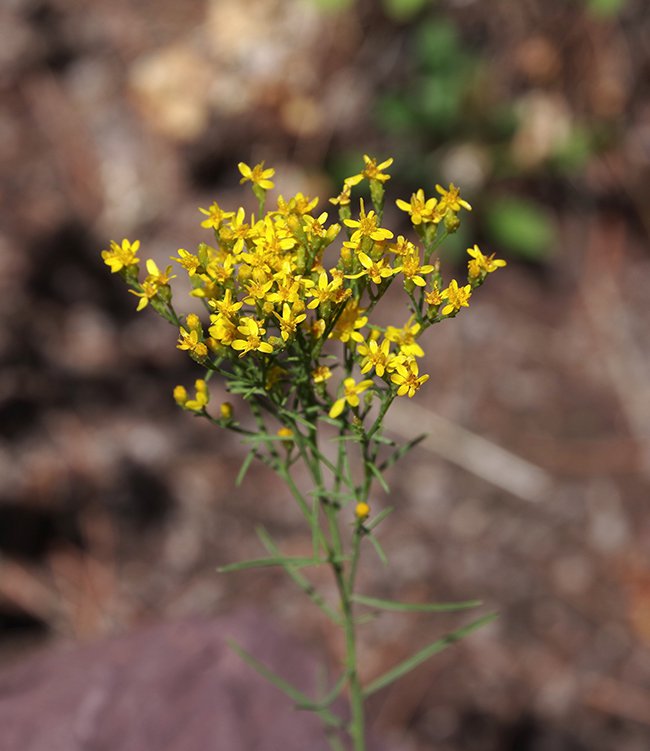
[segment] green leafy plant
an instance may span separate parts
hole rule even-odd
[[[309,697],[235,643],[231,646],[252,667],[286,694],[299,709],[313,711],[322,719],[332,749],[366,749],[364,706],[365,699],[409,672],[424,661],[495,617],[489,613],[428,645],[363,686],[357,660],[357,637],[362,611],[447,612],[476,607],[478,602],[419,604],[388,601],[355,591],[362,554],[369,544],[384,563],[388,560],[375,531],[393,509],[373,513],[375,485],[388,491],[385,472],[419,441],[418,437],[402,446],[383,434],[384,417],[396,399],[413,397],[430,376],[420,373],[421,337],[430,327],[456,317],[489,275],[506,263],[482,252],[476,245],[468,249],[467,279],[443,279],[438,251],[446,238],[458,229],[461,212],[471,209],[455,186],[436,186],[437,197],[426,196],[422,189],[395,203],[410,217],[415,242],[382,226],[386,182],[392,158],[380,163],[365,155],[362,171],[344,180],[340,194],[329,201],[338,208],[338,221],[329,220],[327,212],[316,213],[317,200],[298,194],[287,200],[279,195],[275,209],[266,210],[267,191],[273,188],[274,169],[239,163],[242,182],[250,182],[259,204],[258,215],[248,218],[244,209],[225,210],[215,202],[203,212],[202,225],[212,236],[193,253],[181,248],[173,259],[192,282],[191,295],[202,303],[206,315],[178,314],[172,300],[172,266],[161,271],[152,259],[146,262],[147,276],[139,278],[138,241],[114,243],[101,255],[112,272],[120,274],[138,299],[138,311],[150,306],[178,329],[178,345],[205,371],[190,394],[182,384],[174,389],[174,399],[184,409],[240,436],[249,450],[236,481],[240,483],[253,459],[263,462],[284,480],[304,520],[311,542],[306,556],[286,556],[266,529],[258,529],[263,556],[222,566],[221,572],[279,566],[341,632],[346,649],[339,676],[322,696]],[[389,288],[397,283],[403,288],[406,319],[385,327],[376,322],[375,310]],[[329,567],[339,596],[331,603],[306,576],[311,567]],[[242,398],[237,410],[228,401],[215,410],[210,405],[209,379],[221,376],[231,394]],[[352,190],[363,181],[368,184],[373,209],[352,210]],[[344,719],[332,709],[339,696],[347,696],[350,716]],[[300,489],[295,471],[298,464],[307,469],[312,487]]]

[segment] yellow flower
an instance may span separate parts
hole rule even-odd
[[[216,309],[220,315],[226,318],[231,319],[235,314],[242,307],[243,303],[236,301],[233,302],[232,297],[232,293],[230,289],[226,289],[224,296],[222,300],[211,299],[209,302],[210,307]]]
[[[152,259],[148,259],[146,263],[146,268],[149,273],[141,285],[141,291],[136,291],[131,289],[127,290],[132,294],[140,298],[137,308],[137,312],[143,310],[147,305],[158,293],[161,287],[166,287],[171,279],[176,277],[171,274],[172,267],[168,265],[164,272],[160,271],[156,264]]]
[[[361,365],[361,373],[365,374],[374,368],[379,377],[383,377],[386,368],[389,360],[389,351],[390,343],[388,339],[384,339],[380,346],[376,340],[371,340],[367,343],[359,344],[357,351],[363,358]]]
[[[225,211],[220,208],[217,202],[213,202],[209,208],[210,209],[199,208],[199,211],[209,217],[201,222],[201,227],[208,228],[218,229],[224,220],[232,217],[234,212]]]
[[[342,413],[347,403],[350,407],[357,408],[360,402],[359,394],[363,393],[367,388],[373,384],[373,380],[364,380],[356,384],[354,378],[350,377],[343,380],[344,395],[335,401],[329,412],[329,417],[334,419]]]
[[[350,204],[351,196],[351,185],[349,182],[345,182],[341,191],[338,196],[329,199],[330,203],[341,206],[347,206]]]
[[[246,338],[239,338],[234,340],[231,345],[233,349],[240,351],[239,358],[251,351],[259,351],[268,354],[273,353],[273,347],[268,343],[261,340],[265,331],[254,318],[242,318],[236,330]]]
[[[469,284],[459,288],[456,280],[453,278],[448,287],[441,292],[441,298],[449,303],[442,308],[442,314],[446,316],[458,312],[461,307],[469,307],[469,299],[472,293],[471,287]]]
[[[394,243],[388,245],[388,250],[399,256],[405,256],[417,251],[416,246],[411,241],[407,240],[404,236],[400,235]]]
[[[259,163],[252,168],[243,162],[238,163],[239,170],[243,177],[239,182],[242,183],[249,181],[264,190],[269,190],[273,188],[274,184],[271,180],[275,173],[273,168],[264,169],[264,162]]]
[[[333,375],[329,367],[322,365],[315,368],[312,372],[312,376],[314,383],[322,383],[329,379]]]
[[[238,336],[237,324],[221,314],[210,316],[212,325],[209,327],[208,332],[217,342],[225,346],[230,346]]]
[[[188,332],[184,327],[180,327],[179,335],[179,339],[177,344],[177,348],[187,351],[201,359],[206,357],[208,353],[207,347],[200,339],[199,331],[195,329]]]
[[[420,260],[419,251],[414,248],[414,252],[402,257],[402,272],[405,278],[411,281],[416,285],[422,287],[426,286],[426,282],[422,275],[431,273],[434,269],[434,266],[429,264],[425,265],[420,265]]]
[[[186,250],[182,248],[178,250],[179,257],[171,257],[171,259],[177,261],[187,272],[190,277],[194,276],[201,267],[200,259],[196,255],[192,254]]]
[[[310,286],[313,284],[310,280],[303,280],[300,276],[296,276],[286,273],[280,273],[274,278],[277,285],[276,290],[266,295],[266,300],[274,304],[286,303],[295,304],[301,299],[301,287],[305,285]]]
[[[355,509],[355,514],[356,518],[360,521],[364,521],[368,517],[370,513],[370,507],[368,503],[361,501],[356,504]]]
[[[138,262],[137,253],[140,246],[140,241],[135,241],[132,243],[125,238],[119,246],[115,241],[111,241],[109,250],[104,250],[101,254],[105,264],[109,266],[112,274],[124,269],[137,266]]]
[[[318,284],[311,287],[306,293],[313,298],[306,306],[310,309],[315,309],[321,304],[332,300],[337,289],[342,286],[342,279],[335,279],[328,283],[327,271],[322,271],[319,275]]]
[[[418,225],[424,222],[432,222],[434,210],[438,202],[436,198],[425,199],[424,190],[419,188],[416,193],[412,194],[411,198],[409,203],[401,199],[396,199],[396,204],[400,209],[409,213],[413,225]]]
[[[437,283],[434,283],[432,290],[425,293],[424,297],[425,301],[428,305],[432,307],[436,307],[441,304],[443,299],[439,288]]]
[[[314,237],[324,241],[328,244],[331,244],[337,236],[341,228],[339,224],[335,223],[326,228],[325,225],[328,215],[326,212],[322,212],[316,219],[308,215],[304,216],[304,229],[308,238]]]
[[[233,407],[231,403],[226,401],[220,405],[220,413],[221,419],[228,421],[232,420],[233,414]]]
[[[251,226],[245,222],[245,211],[243,207],[240,207],[237,212],[230,221],[228,225],[224,226],[220,235],[221,239],[227,243],[233,243],[231,250],[235,256],[239,255],[243,250],[247,240],[250,236],[251,232]]]
[[[398,386],[397,394],[400,396],[408,395],[409,399],[413,397],[422,384],[426,382],[429,378],[428,373],[419,377],[419,368],[416,360],[411,358],[396,366],[396,370],[391,376],[391,381]]]
[[[140,298],[136,310],[138,312],[144,309],[148,304],[158,293],[158,286],[146,278],[142,283],[140,292],[129,288],[128,292]]]
[[[284,216],[288,216],[291,214],[303,215],[308,214],[318,205],[319,197],[312,199],[299,192],[286,203],[282,195],[278,196],[278,205],[277,214]]]
[[[484,255],[476,244],[472,248],[468,248],[467,253],[472,257],[468,264],[468,276],[472,280],[495,271],[499,268],[503,267],[507,265],[505,260],[494,258],[494,253],[488,256]]]
[[[471,211],[471,205],[460,197],[460,190],[451,182],[447,190],[438,184],[436,185],[436,189],[441,195],[438,208],[439,212],[443,214],[448,210],[456,212],[462,208]]]
[[[386,229],[378,227],[378,218],[375,212],[372,210],[366,214],[363,199],[360,199],[360,209],[359,220],[349,219],[345,219],[344,222],[347,226],[355,229],[350,239],[351,244],[362,238],[367,237],[379,242],[393,237],[393,233]]]
[[[412,324],[413,318],[412,316],[401,329],[389,325],[386,330],[386,339],[398,345],[401,353],[409,357],[420,357],[424,356],[424,352],[416,340],[421,328],[419,323]]]
[[[356,330],[364,327],[369,319],[361,314],[366,311],[359,308],[358,302],[354,300],[350,300],[337,320],[333,330],[330,336],[339,340],[345,343],[351,339],[357,342],[363,342],[363,335]]]
[[[261,301],[265,299],[269,291],[273,285],[273,279],[268,279],[270,280],[252,281],[244,287],[248,293],[244,300],[245,303],[252,305],[256,303],[256,301]]]
[[[288,303],[284,303],[281,317],[276,311],[272,311],[274,316],[277,318],[280,325],[280,334],[285,343],[291,336],[295,335],[296,329],[299,324],[306,319],[306,314],[302,312],[304,309],[304,304],[300,303],[292,308]]]
[[[376,159],[372,158],[367,155],[363,155],[365,166],[361,173],[352,176],[345,179],[345,183],[351,186],[356,185],[365,178],[372,180],[376,180],[383,183],[390,179],[390,175],[381,172],[392,164],[394,160],[391,157],[378,165]]]
[[[375,261],[369,257],[366,253],[360,251],[357,256],[364,270],[356,274],[346,275],[346,278],[355,279],[364,276],[368,276],[374,283],[378,285],[382,283],[384,279],[388,278],[396,274],[400,269],[394,269],[386,265],[386,261],[382,259]]]

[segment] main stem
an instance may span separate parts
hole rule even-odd
[[[337,511],[337,500],[328,498],[325,492],[320,462],[317,449],[318,445],[317,433],[314,428],[309,434],[311,459],[308,463],[313,478],[317,486],[318,493],[328,525],[330,540],[330,562],[334,575],[339,595],[346,647],[345,664],[348,681],[351,715],[349,733],[353,746],[353,751],[365,751],[365,733],[364,702],[362,689],[357,668],[356,633],[353,610],[352,596],[361,540],[356,532],[350,572],[347,578],[344,566],[344,551]]]
[[[365,751],[365,727],[363,694],[357,668],[356,639],[356,631],[351,597],[352,591],[352,579],[346,581],[345,573],[342,561],[342,546],[335,508],[327,504],[326,509],[336,560],[331,562],[339,594],[343,619],[343,626],[345,637],[346,655],[345,659],[348,678],[351,718],[349,733],[353,743],[353,751]],[[356,568],[357,550],[353,555],[353,567]]]

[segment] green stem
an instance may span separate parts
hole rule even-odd
[[[346,651],[346,670],[348,675],[349,695],[351,718],[349,729],[354,751],[365,751],[365,726],[363,693],[357,669],[356,638],[356,632],[351,595],[349,584],[346,580],[342,562],[333,561],[332,566],[341,603]],[[342,547],[336,511],[329,505],[326,510],[334,538],[334,549],[341,557]],[[356,573],[356,563],[353,558],[352,574]]]

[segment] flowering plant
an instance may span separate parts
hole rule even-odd
[[[343,632],[346,656],[339,678],[326,695],[315,699],[305,695],[237,645],[233,646],[246,661],[287,694],[301,708],[316,712],[323,721],[331,748],[343,750],[347,741],[355,751],[365,749],[364,700],[454,641],[495,617],[488,615],[431,644],[364,686],[357,665],[357,609],[433,612],[465,609],[479,603],[413,604],[382,600],[355,592],[360,555],[367,541],[385,563],[387,559],[374,532],[392,509],[372,513],[371,492],[374,481],[388,492],[383,473],[421,439],[399,445],[383,434],[383,419],[394,400],[414,396],[430,376],[420,372],[419,360],[425,355],[419,339],[430,326],[455,317],[491,273],[506,263],[472,246],[465,281],[443,280],[437,250],[446,237],[458,229],[460,211],[472,209],[455,186],[436,186],[437,196],[427,198],[421,188],[408,201],[397,199],[397,207],[409,215],[417,243],[382,226],[385,190],[391,158],[380,163],[365,155],[363,171],[346,179],[338,196],[329,200],[338,210],[338,221],[330,221],[327,212],[315,213],[317,202],[299,193],[288,200],[279,195],[275,209],[266,210],[267,191],[273,188],[274,169],[240,163],[241,182],[250,182],[259,204],[258,215],[248,218],[244,209],[227,211],[215,202],[203,212],[202,227],[212,231],[211,243],[200,243],[195,253],[181,248],[173,259],[190,278],[192,296],[201,302],[206,315],[178,314],[172,303],[172,266],[161,271],[153,260],[146,261],[147,276],[139,278],[138,242],[113,243],[101,255],[113,273],[120,273],[138,300],[137,310],[149,306],[175,326],[179,332],[178,344],[205,372],[190,394],[181,384],[174,389],[174,399],[184,409],[243,436],[250,449],[238,477],[239,483],[253,459],[260,459],[285,481],[311,533],[311,553],[306,557],[284,556],[266,530],[259,533],[267,556],[222,567],[222,571],[278,565]],[[405,294],[406,320],[396,325],[380,326],[372,317],[379,302],[397,281]],[[228,401],[211,411],[208,382],[215,374],[224,377],[228,392],[241,397],[251,414],[240,417]],[[336,585],[339,602],[331,603],[314,587],[303,571],[312,566],[330,566]],[[352,188],[367,181],[372,210],[360,198],[358,212],[352,213]],[[294,479],[294,467],[300,462],[306,468],[314,486],[305,494]],[[349,697],[349,719],[345,721],[331,708],[341,693]],[[324,448],[328,437],[335,446],[334,456]]]

